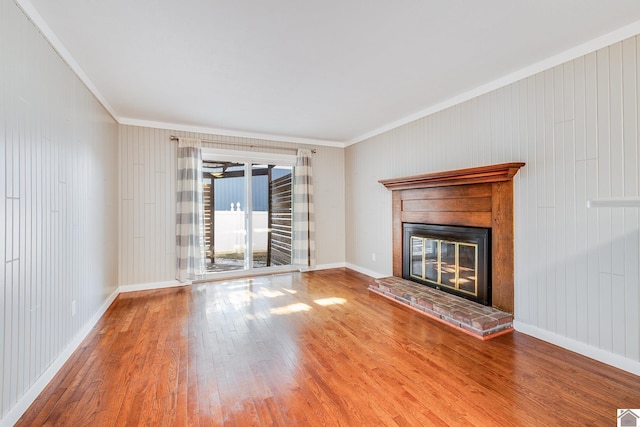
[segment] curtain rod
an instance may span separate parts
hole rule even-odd
[[[282,147],[262,145],[250,145],[237,143],[217,141],[205,140],[201,140],[202,142],[225,145],[242,147],[254,149],[252,148],[263,148],[283,150],[293,151],[297,152],[298,148]],[[171,134],[170,139],[172,141],[176,141],[180,138]],[[315,148],[310,150],[311,152],[315,154],[317,150]]]

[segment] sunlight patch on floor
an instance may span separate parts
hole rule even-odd
[[[296,303],[290,304],[285,306],[272,308],[270,310],[271,313],[277,315],[283,315],[290,314],[303,311],[308,311],[312,309],[312,307],[306,304],[302,303]]]
[[[344,304],[348,301],[346,299],[337,297],[331,297],[327,298],[313,300],[315,301],[313,302],[319,305],[324,306],[339,304]]]
[[[283,296],[285,295],[284,293],[276,290],[266,288],[262,288],[258,291],[261,296],[271,298]]]

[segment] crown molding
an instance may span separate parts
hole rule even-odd
[[[123,125],[128,125],[170,130],[198,133],[223,136],[227,136],[281,142],[343,148],[345,147],[344,143],[336,141],[297,137],[268,134],[244,131],[215,128],[164,122],[142,120],[131,118],[120,118],[119,123]]]

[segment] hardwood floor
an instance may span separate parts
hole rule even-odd
[[[369,278],[347,269],[330,270],[259,277],[120,295],[87,339],[19,421],[18,426],[64,425],[75,426],[147,425],[152,426],[343,425],[347,426],[554,425],[616,425],[616,408],[640,408],[640,378],[516,332],[483,342],[367,291]]]

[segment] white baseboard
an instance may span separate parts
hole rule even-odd
[[[640,362],[632,360],[567,337],[524,323],[514,320],[514,328],[518,331],[542,340],[559,346],[582,355],[626,371],[636,375],[640,375]]]
[[[390,276],[390,274],[384,274],[373,271],[353,264],[347,263],[346,262],[346,267],[358,272],[372,277],[376,279],[377,279]]]
[[[346,267],[346,263],[342,262],[343,263],[339,263],[323,264],[317,265],[313,268],[308,271],[320,270],[323,270],[337,268],[344,268]]]
[[[189,281],[182,283],[177,280],[170,280],[172,281],[154,282],[144,283],[138,284],[124,285],[120,285],[119,290],[122,294],[123,293],[146,290],[162,289],[166,288],[191,285],[193,282]]]
[[[60,354],[46,370],[42,374],[0,421],[0,427],[8,427],[14,425],[31,405],[80,345],[89,334],[119,294],[119,289],[116,289],[107,299],[98,310]]]

